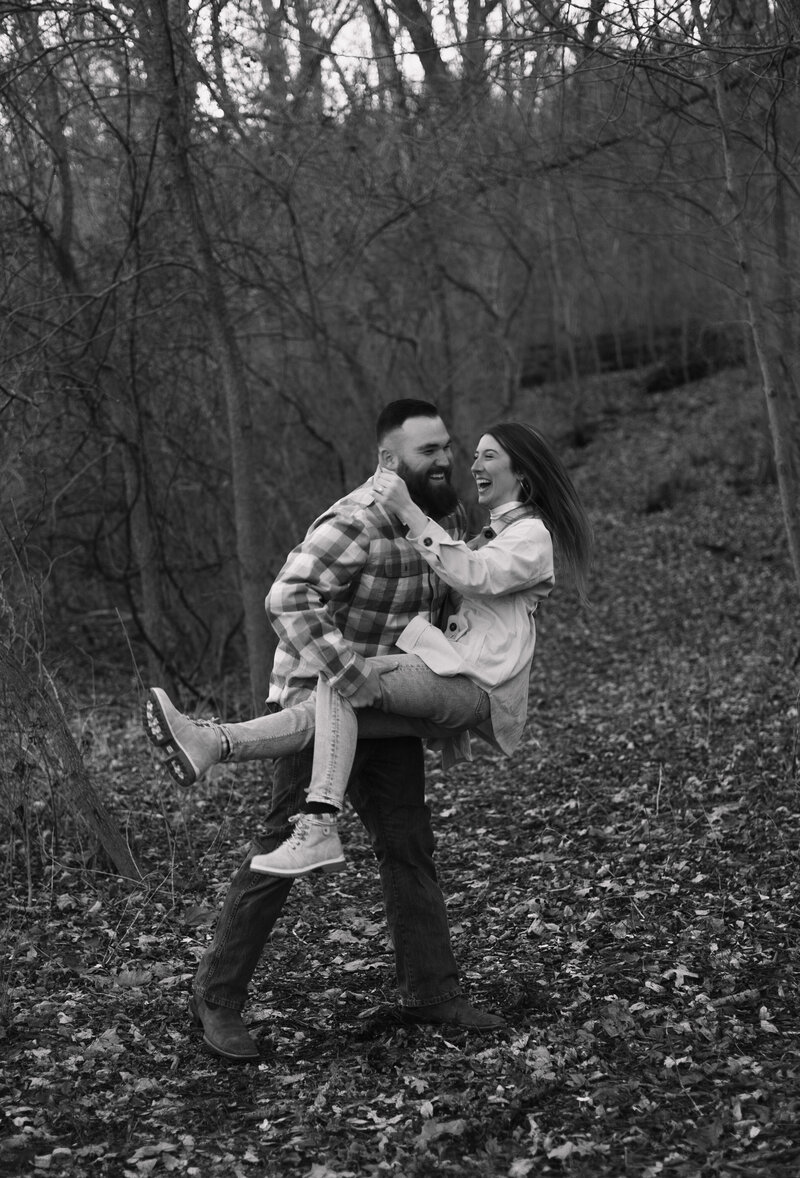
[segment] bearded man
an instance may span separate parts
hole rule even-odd
[[[379,675],[365,662],[370,656],[389,654],[408,621],[420,615],[437,623],[447,591],[406,539],[403,526],[374,500],[371,478],[322,514],[290,555],[267,596],[267,610],[279,640],[267,703],[269,710],[290,706],[313,692],[320,675],[359,709],[378,704],[381,695]],[[434,842],[425,795],[423,748],[418,736],[360,740],[348,789],[350,801],[368,831],[378,864],[405,1020],[488,1031],[504,1025],[502,1018],[474,1009],[464,996],[450,942],[446,911],[433,860]],[[256,1061],[260,1054],[241,1017],[249,985],[293,882],[292,878],[258,874],[249,868],[252,856],[273,850],[291,832],[290,816],[303,811],[313,752],[308,749],[275,762],[270,810],[227,894],[212,941],[199,964],[191,1007],[209,1048],[224,1059]],[[423,401],[407,399],[388,404],[377,421],[378,465],[402,476],[417,504],[459,538],[465,517],[450,483],[452,462],[451,439],[436,407]]]

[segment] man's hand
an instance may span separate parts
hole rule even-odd
[[[349,703],[356,709],[380,705],[382,696],[380,684],[381,673],[372,666],[368,666],[366,679],[354,693],[347,697]]]

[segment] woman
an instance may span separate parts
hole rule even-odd
[[[145,704],[144,725],[151,742],[167,750],[167,768],[179,783],[190,784],[215,763],[278,757],[307,746],[318,730],[306,811],[298,817],[292,835],[271,853],[253,857],[250,868],[267,874],[295,876],[314,870],[337,871],[345,865],[335,818],[341,809],[358,738],[413,734],[442,741],[445,766],[469,754],[469,731],[475,731],[508,755],[517,747],[525,724],[529,677],[535,642],[534,611],[554,587],[553,544],[574,578],[583,601],[592,533],[582,505],[563,465],[538,431],[518,422],[494,425],[479,441],[471,471],[476,483],[479,504],[490,511],[489,526],[470,544],[455,540],[413,503],[402,478],[380,468],[372,480],[375,500],[407,526],[407,539],[451,591],[452,611],[442,631],[421,617],[411,620],[396,643],[402,654],[378,656],[368,660],[381,675],[381,707],[357,710],[323,680],[306,702],[238,725],[194,720],[177,711],[163,691],[151,688]]]

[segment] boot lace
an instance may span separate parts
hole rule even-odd
[[[306,813],[298,813],[289,817],[288,821],[293,825],[294,829],[283,845],[287,848],[299,846],[302,843],[309,824],[303,820],[309,817]]]
[[[217,716],[210,718],[191,718],[192,724],[200,728],[213,729],[219,740],[221,748],[220,753],[220,763],[228,761],[232,754],[232,742],[225,727]]]

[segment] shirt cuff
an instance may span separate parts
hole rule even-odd
[[[366,678],[364,661],[357,655],[352,662],[335,675],[327,679],[330,686],[346,698],[355,693],[363,684]]]
[[[432,520],[428,517],[422,529],[418,533],[407,532],[406,537],[412,543],[429,548],[435,542],[441,538],[440,527]]]

